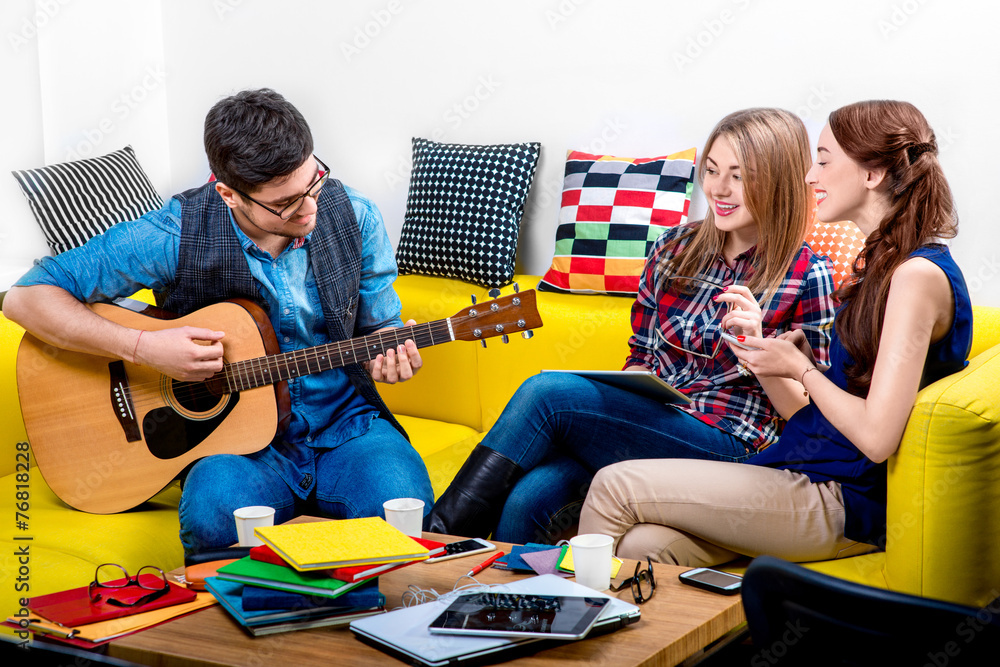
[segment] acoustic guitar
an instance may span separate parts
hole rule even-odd
[[[17,352],[17,382],[24,422],[37,465],[50,489],[68,505],[87,512],[104,514],[125,511],[153,497],[195,460],[217,453],[248,454],[264,449],[286,425],[290,410],[286,380],[370,360],[410,338],[421,348],[458,340],[474,341],[519,332],[530,338],[532,329],[542,326],[533,289],[462,309],[450,318],[388,330],[355,339],[281,353],[267,315],[251,302],[240,300],[217,303],[176,319],[152,307],[139,311],[108,304],[89,305],[100,316],[131,328],[153,330],[190,325],[224,331],[224,369],[205,382],[183,382],[127,361],[63,350],[26,333]]]

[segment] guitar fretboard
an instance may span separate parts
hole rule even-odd
[[[449,318],[431,322],[377,332],[364,337],[273,355],[229,363],[220,373],[224,378],[230,392],[246,390],[357,363],[369,361],[391,349],[396,349],[408,339],[412,339],[419,349],[453,341],[455,337]]]

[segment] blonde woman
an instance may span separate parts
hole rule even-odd
[[[776,380],[796,387],[805,406],[790,416],[779,440],[742,467],[716,461],[656,460],[624,462],[602,469],[595,478],[581,516],[580,530],[613,535],[618,555],[692,566],[719,564],[740,555],[772,555],[795,561],[824,560],[870,551],[884,545],[886,530],[886,460],[896,451],[919,388],[963,368],[971,345],[972,309],[963,276],[942,239],[955,236],[957,226],[950,190],[938,160],[935,136],[922,114],[908,102],[868,101],[837,109],[820,135],[816,161],[806,179],[818,196],[820,221],[853,220],[868,238],[850,279],[837,295],[843,304],[837,312],[829,366],[815,357],[802,334],[794,331],[769,340],[755,333],[742,338],[753,350],[733,349],[768,390]]]
[[[744,370],[721,336],[726,328],[761,337],[796,330],[819,363],[825,363],[833,313],[829,264],[813,254],[803,241],[816,200],[803,179],[809,165],[808,137],[800,119],[784,110],[760,108],[736,112],[721,120],[709,137],[697,172],[710,208],[704,220],[668,229],[656,242],[648,259],[632,311],[633,333],[625,369],[651,370],[692,399],[690,405],[674,406],[570,374],[542,374],[524,381],[485,440],[476,448],[424,522],[428,530],[461,535],[488,536],[517,543],[550,541],[566,526],[575,524],[587,486],[597,469],[622,460],[657,458],[687,458],[742,462],[776,440],[779,413],[802,406],[801,386],[781,378],[759,380]]]

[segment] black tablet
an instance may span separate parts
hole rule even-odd
[[[589,632],[610,598],[563,596],[551,596],[527,594],[484,592],[462,595],[455,599],[447,609],[430,624],[429,631],[433,633],[510,637],[526,637],[573,640],[583,638]]]

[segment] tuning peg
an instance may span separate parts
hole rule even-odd
[[[517,282],[513,283],[513,289],[514,293],[519,293],[519,286]]]
[[[509,343],[509,338],[507,334],[503,334],[501,337],[503,343],[505,344]]]
[[[483,348],[486,348],[487,346],[486,340],[484,339],[483,339],[480,341]]]
[[[522,338],[527,339],[525,340],[532,338],[534,334],[532,330],[525,330],[527,331],[522,331],[521,334]]]
[[[471,302],[474,306],[477,302],[477,298],[475,294],[472,294],[471,297]]]
[[[501,294],[500,290],[497,288],[493,288],[489,290],[488,294],[490,297],[494,299],[500,296]]]

